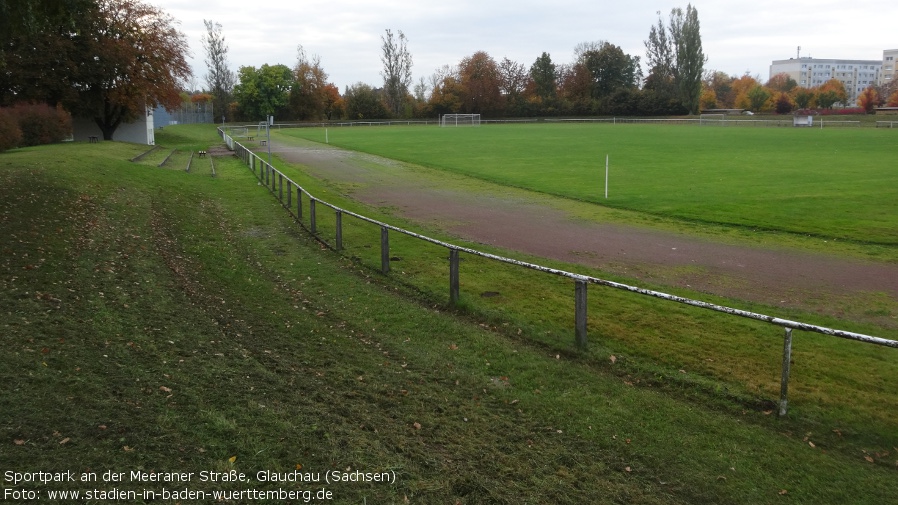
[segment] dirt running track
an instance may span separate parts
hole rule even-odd
[[[544,203],[548,198],[541,194],[529,199],[525,191],[496,186],[491,190],[466,191],[457,184],[445,188],[431,173],[392,160],[342,150],[319,144],[291,141],[272,143],[272,151],[288,162],[303,164],[313,176],[340,184],[356,200],[378,207],[388,207],[396,214],[411,220],[438,226],[450,234],[469,240],[553,259],[590,266],[649,282],[686,287],[698,291],[781,307],[794,307],[856,320],[867,320],[898,329],[898,265],[858,261],[797,251],[774,250],[716,243],[689,236],[637,227],[585,221]]]

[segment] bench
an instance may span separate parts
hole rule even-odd
[[[89,139],[89,143],[98,143],[98,136],[89,136],[88,139]]]
[[[267,145],[267,141],[265,140],[260,140],[260,145],[263,146]]]

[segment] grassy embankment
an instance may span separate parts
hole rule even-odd
[[[0,156],[0,230],[4,238],[0,274],[5,356],[0,365],[5,392],[0,398],[0,467],[5,471],[164,471],[237,470],[249,474],[251,483],[172,485],[168,488],[329,488],[342,503],[552,503],[769,503],[785,500],[801,503],[871,503],[888,501],[893,494],[895,424],[886,405],[878,416],[871,404],[895,398],[861,384],[867,378],[855,368],[845,370],[847,386],[875,398],[857,413],[852,398],[842,398],[836,414],[827,415],[811,394],[788,420],[767,415],[748,389],[728,393],[725,385],[596,343],[587,354],[576,355],[536,333],[553,330],[551,322],[506,319],[507,327],[479,319],[477,307],[457,315],[397,273],[383,278],[363,261],[328,253],[300,230],[236,160],[216,159],[217,177],[126,162],[143,149],[129,144],[63,145],[12,151]],[[267,485],[254,482],[257,470],[291,471],[299,464],[312,473],[332,470],[397,471],[396,484]],[[215,143],[207,129],[173,129],[185,138],[159,136],[159,143],[201,145]],[[667,309],[644,312],[644,318],[671,325],[686,315]],[[160,485],[100,484],[62,488],[156,488]],[[642,318],[618,322],[634,335],[643,333]],[[833,344],[848,363],[860,359],[853,347]],[[828,379],[801,378],[826,388]],[[53,486],[21,486],[47,492]],[[396,244],[416,253],[419,246]]]

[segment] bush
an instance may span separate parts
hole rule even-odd
[[[72,123],[71,116],[65,111],[45,105],[27,104],[21,104],[12,108],[12,113],[16,116],[22,139],[20,145],[25,146],[31,146],[59,142],[67,138],[72,133]]]
[[[0,152],[19,146],[22,140],[22,133],[18,125],[18,122],[9,109],[0,109]]]

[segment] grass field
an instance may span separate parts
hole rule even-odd
[[[394,243],[403,265],[391,276],[382,276],[360,259],[332,253],[306,234],[235,159],[216,158],[216,171],[156,168],[157,161],[128,163],[143,147],[106,142],[19,149],[0,155],[0,233],[4,237],[0,267],[0,342],[6,351],[0,363],[0,471],[236,471],[248,473],[251,483],[190,483],[170,489],[329,489],[340,503],[888,503],[898,469],[895,364],[889,352],[833,339],[802,339],[796,346],[796,387],[792,414],[784,420],[772,415],[767,385],[776,381],[777,349],[765,343],[767,329],[612,293],[600,299],[593,314],[614,305],[616,317],[589,323],[605,337],[582,355],[545,336],[570,326],[551,319],[569,308],[569,285],[543,291],[540,306],[481,306],[465,299],[468,310],[453,311],[426,286],[443,286],[444,274],[426,266],[442,253],[401,239]],[[258,470],[290,472],[299,465],[313,473],[333,470],[396,471],[396,484],[352,483],[308,486],[257,483]],[[160,144],[189,150],[216,144],[213,129],[181,126],[157,135]],[[1,488],[38,490],[44,502],[52,489],[159,489],[151,484],[15,485],[0,479]],[[301,167],[284,167],[313,192],[377,218],[385,216],[340,197],[324,183],[303,176]],[[529,277],[497,271],[477,281],[523,292],[535,290]],[[349,224],[346,239],[362,254],[357,238],[370,230]],[[464,268],[483,268],[472,260]]]
[[[331,144],[513,186],[677,219],[777,231],[871,244],[898,245],[898,170],[893,152],[898,139],[894,130],[870,129],[731,128],[687,126],[582,124],[514,124],[464,128],[408,127],[366,128],[330,128],[327,135]],[[323,128],[284,130],[283,134],[324,142]],[[605,155],[610,156],[609,199],[604,198]]]

